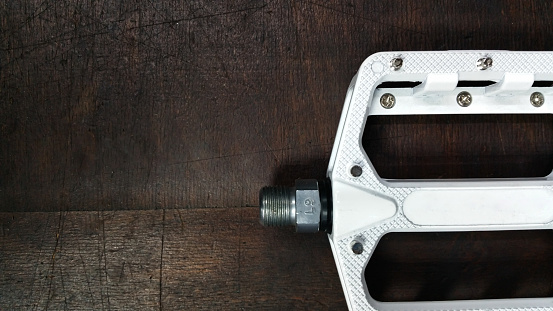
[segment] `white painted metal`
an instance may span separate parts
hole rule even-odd
[[[490,230],[553,229],[553,179],[551,175],[543,178],[434,181],[406,181],[384,180],[377,175],[360,142],[367,117],[371,115],[446,114],[466,114],[553,113],[553,100],[547,96],[553,92],[550,88],[532,88],[533,81],[553,81],[553,52],[465,51],[445,51],[441,52],[387,52],[375,54],[366,59],[349,87],[327,174],[332,181],[333,195],[333,230],[329,237],[348,305],[351,310],[553,310],[553,298],[478,300],[434,302],[386,303],[376,301],[370,297],[363,278],[363,271],[378,241],[384,234],[394,231],[467,231]],[[379,84],[386,81],[418,81],[422,83],[413,89],[375,89]],[[457,88],[457,81],[495,81],[494,86]],[[392,93],[396,99],[395,107],[385,110],[378,101],[383,93]],[[455,100],[460,91],[469,91],[473,97],[471,106],[461,107]],[[530,93],[541,91],[545,97],[545,104],[538,108],[530,104]],[[494,65],[481,71],[476,64],[482,57],[491,57]],[[363,242],[365,252],[355,255],[350,249],[353,241]],[[388,66],[394,57],[401,57],[404,63],[398,71]],[[361,166],[363,174],[354,178],[350,172],[353,165]],[[504,213],[497,211],[500,203]]]

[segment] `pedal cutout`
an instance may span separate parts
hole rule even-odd
[[[553,242],[553,230],[528,230],[521,231],[434,232],[400,233],[388,233],[382,237],[367,265],[364,274],[369,293],[375,299],[382,302],[435,301],[493,299],[553,297]]]
[[[553,115],[547,114],[488,115],[408,115],[368,116],[362,139],[362,144],[365,151],[379,176],[386,179],[432,179],[545,177],[553,171]]]

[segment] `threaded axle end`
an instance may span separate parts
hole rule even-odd
[[[260,190],[260,221],[262,225],[267,226],[279,226],[279,227],[291,225],[295,225],[292,215],[295,214],[295,203],[292,199],[293,190],[292,188],[277,186],[279,187],[265,187]]]

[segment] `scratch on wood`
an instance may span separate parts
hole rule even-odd
[[[119,277],[119,282],[121,283],[123,281],[124,275],[125,261],[123,261],[121,268],[120,274]]]
[[[101,216],[102,222],[102,250],[99,263],[101,267],[102,258],[103,260],[103,269],[101,268],[101,271],[102,271],[105,278],[105,285],[102,287],[105,288],[107,304],[108,310],[111,310],[110,305],[109,288],[108,284],[109,284],[108,276],[107,261],[106,244],[105,221],[104,213],[102,212],[98,212]],[[103,296],[103,292],[101,289],[102,310],[104,310]],[[100,277],[100,283],[102,278],[103,277]]]
[[[503,155],[506,155],[506,152],[504,143],[502,135],[502,131],[499,125],[499,121],[496,122],[496,127],[497,127],[500,140],[500,144],[502,149]]]
[[[331,11],[338,13],[340,13],[353,18],[358,19],[364,20],[370,22],[399,29],[409,32],[419,34],[426,36],[428,36],[426,33],[419,31],[407,28],[392,24],[379,21],[369,18],[361,16],[340,10],[318,3],[310,1],[304,1],[300,0],[300,2],[302,2],[325,9]]]
[[[81,262],[83,266],[84,273],[87,284],[87,286],[90,296],[91,300],[94,299],[92,292],[89,275],[88,275],[86,266],[81,250],[80,245],[78,245],[79,257],[80,255]]]
[[[242,235],[243,215],[243,210],[240,210],[239,214],[238,235],[238,272],[238,286],[237,293],[241,293],[241,281],[240,283],[241,275],[241,253]]]
[[[163,209],[162,224],[161,248],[160,262],[159,287],[159,307],[160,311],[164,310],[163,309],[162,298],[163,278],[163,263],[164,243],[164,234],[166,214],[166,209]]]
[[[104,306],[103,291],[102,287],[103,287],[102,273],[101,262],[104,255],[104,252],[101,247],[102,241],[104,238],[103,234],[102,237],[98,239],[98,255],[99,253],[98,260],[98,269],[100,276],[99,274],[100,295],[100,299],[102,310],[104,310]],[[103,228],[104,224],[103,216],[101,211],[98,211],[97,214],[98,220],[99,218],[102,222],[102,232],[104,232]]]
[[[51,265],[50,272],[48,278],[49,279],[48,284],[48,291],[46,303],[45,310],[48,310],[51,301],[53,297],[55,292],[55,287],[53,291],[52,285],[54,277],[55,269],[55,261],[56,255],[58,251],[58,247],[61,248],[60,238],[62,236],[65,217],[64,212],[60,211],[59,213],[58,226],[56,234],[56,240],[54,248],[51,259]]]
[[[181,223],[181,227],[183,232],[185,232],[185,227],[183,218],[181,214],[180,209],[176,209],[177,212]]]
[[[258,6],[224,12],[191,17],[187,18],[176,19],[153,23],[136,26],[128,28],[128,30],[133,30],[139,28],[144,28],[165,25],[173,25],[177,24],[181,22],[186,22],[190,21],[210,18],[215,17],[222,16],[239,13],[250,11],[257,11],[264,8],[268,5],[266,3],[261,6]]]
[[[60,277],[61,281],[62,291],[64,298],[64,310],[68,310],[67,305],[67,297],[66,293],[64,277],[63,276],[63,272],[64,268],[60,267],[59,268]]]
[[[45,234],[41,234],[41,239],[39,245],[39,259],[36,266],[35,267],[35,272],[34,270],[31,286],[31,288],[34,288],[34,284],[37,278],[37,272],[41,264],[43,252],[44,240]],[[45,228],[49,228],[50,221],[50,217],[47,217],[46,220]],[[35,290],[32,290],[30,296],[30,300],[28,301],[34,301],[33,297],[34,297]],[[43,288],[42,286],[39,286],[39,291],[38,296],[41,297]],[[35,311],[38,307],[38,303],[35,303],[33,307]]]

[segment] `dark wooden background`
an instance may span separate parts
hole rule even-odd
[[[264,185],[293,183],[294,178],[324,177],[347,86],[363,60],[373,52],[395,50],[503,49],[510,50],[551,50],[553,43],[553,4],[549,1],[194,1],[21,0],[0,2],[0,299],[0,309],[61,309],[258,310],[301,309],[343,310],[347,308],[325,234],[301,235],[285,230],[262,228],[257,222],[258,189]]]

